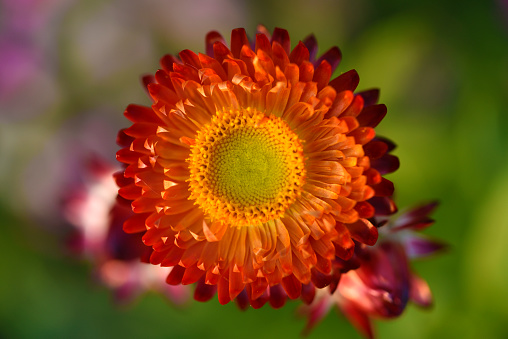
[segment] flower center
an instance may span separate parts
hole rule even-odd
[[[239,109],[241,110],[218,111],[211,121],[198,132],[188,160],[190,172],[189,185],[191,196],[212,221],[220,220],[234,226],[255,225],[283,216],[286,210],[298,197],[305,182],[305,169],[302,143],[283,120],[274,116],[268,117],[263,113],[251,108]]]

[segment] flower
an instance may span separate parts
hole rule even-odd
[[[386,106],[376,104],[379,92],[374,90],[353,94],[360,80],[354,69],[330,80],[341,59],[340,49],[333,47],[318,58],[316,39],[311,35],[291,51],[288,31],[276,28],[271,35],[260,25],[254,41],[249,41],[244,29],[232,30],[230,48],[218,32],[210,32],[206,37],[206,55],[184,50],[177,56],[167,55],[161,59],[162,69],[143,79],[154,103],[151,108],[132,104],[126,108],[125,115],[134,125],[119,132],[118,141],[123,148],[117,153],[117,159],[126,165],[124,171],[116,175],[120,196],[131,201],[134,215],[124,223],[126,233],[143,233],[143,243],[151,248],[150,263],[173,268],[166,281],[172,285],[196,283],[195,300],[209,300],[217,291],[219,302],[225,304],[236,298],[240,305],[260,307],[268,300],[275,307],[281,306],[286,298],[312,300],[315,286],[322,288],[334,282],[338,276],[333,263],[337,257],[347,261],[353,256],[355,243],[374,245],[378,236],[377,228],[368,220],[375,215],[392,214],[396,209],[392,200],[393,184],[381,176],[398,168],[398,159],[389,153],[395,146],[387,140],[375,137],[374,129],[386,114]]]
[[[381,238],[374,247],[359,246],[355,252],[357,269],[347,271],[342,275],[336,290],[331,292],[322,290],[318,292],[316,297],[311,305],[302,306],[301,312],[309,318],[306,333],[323,318],[332,306],[336,305],[351,323],[366,337],[373,338],[374,332],[371,322],[372,318],[388,319],[399,316],[404,310],[409,300],[422,307],[430,307],[432,303],[432,296],[428,284],[410,269],[410,259],[425,257],[435,253],[445,248],[444,244],[416,232],[424,229],[434,223],[428,216],[438,204],[434,202],[416,207],[405,213],[395,220],[380,228]]]
[[[183,303],[187,298],[188,292],[184,286],[170,286],[164,283],[165,276],[170,272],[170,268],[161,269],[141,261],[147,252],[138,235],[125,234],[122,229],[123,222],[133,214],[128,202],[121,198],[117,198],[117,188],[112,176],[117,169],[97,156],[93,156],[83,168],[83,182],[68,191],[63,204],[63,211],[65,218],[76,228],[69,240],[70,250],[92,263],[97,277],[102,283],[113,289],[117,300],[124,302],[149,289],[158,291],[165,294],[169,299],[178,304]]]

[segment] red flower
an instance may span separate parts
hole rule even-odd
[[[125,147],[117,153],[117,159],[125,164],[125,170],[116,176],[122,198],[132,201],[133,216],[123,225],[126,233],[143,233],[143,243],[151,248],[150,263],[174,268],[166,281],[172,285],[197,283],[195,298],[202,301],[210,299],[217,290],[220,303],[224,304],[235,299],[242,305],[262,306],[268,299],[274,308],[282,305],[286,296],[312,301],[315,286],[324,287],[335,281],[338,275],[334,269],[336,257],[347,260],[353,255],[355,243],[374,245],[378,236],[377,228],[368,220],[374,216],[393,213],[396,209],[391,199],[393,184],[381,176],[398,168],[398,159],[388,153],[394,146],[385,139],[376,138],[374,129],[386,114],[386,106],[375,104],[379,92],[374,90],[353,94],[360,80],[354,69],[331,80],[331,76],[341,59],[341,52],[335,46],[316,59],[317,45],[313,35],[299,43],[291,52],[289,36],[286,30],[278,29],[271,35],[260,26],[255,41],[249,41],[243,28],[232,31],[230,48],[218,32],[210,32],[206,38],[206,55],[184,50],[177,56],[166,55],[161,60],[162,69],[143,79],[154,102],[152,107],[129,105],[124,114],[134,125],[119,133],[119,144]]]
[[[364,246],[356,251],[354,260],[359,267],[348,271],[342,275],[336,291],[331,294],[321,290],[312,305],[302,307],[302,312],[307,315],[309,321],[306,331],[310,330],[317,322],[323,318],[332,306],[336,305],[351,323],[364,335],[370,338],[375,337],[371,322],[371,318],[378,318],[385,319],[399,316],[405,308],[409,299],[421,307],[429,307],[432,303],[432,298],[430,290],[426,282],[411,271],[409,259],[431,255],[444,248],[442,243],[424,236],[416,232],[433,224],[433,220],[427,216],[438,204],[431,203],[410,210],[395,220],[380,228],[381,238],[375,246],[371,247]]]

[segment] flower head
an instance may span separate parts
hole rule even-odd
[[[388,319],[399,316],[403,311],[410,300],[422,307],[429,307],[432,303],[432,296],[428,284],[410,269],[410,259],[424,257],[435,253],[444,248],[444,244],[416,232],[434,224],[428,216],[438,204],[431,203],[422,205],[408,211],[392,222],[388,223],[380,229],[381,237],[377,244],[371,248],[363,246],[355,251],[355,260],[358,267],[343,274],[336,290],[331,292],[322,290],[318,292],[317,296],[311,305],[305,306],[300,310],[308,317],[308,325],[306,331],[310,330],[317,322],[323,318],[332,306],[336,305],[351,323],[364,335],[371,338],[375,335],[370,321],[374,318]]]
[[[389,141],[375,137],[374,129],[386,113],[385,105],[375,105],[379,93],[375,90],[353,94],[360,80],[354,69],[330,80],[342,54],[335,46],[316,59],[317,47],[315,38],[311,36],[291,50],[288,31],[276,28],[271,36],[264,27],[259,27],[254,41],[249,41],[243,28],[232,30],[230,48],[218,32],[210,32],[206,38],[206,55],[184,50],[177,56],[166,55],[161,60],[162,69],[143,79],[154,102],[151,108],[131,104],[124,113],[134,124],[119,133],[118,141],[124,148],[117,153],[117,159],[125,164],[125,170],[116,175],[122,197],[131,201],[134,214],[123,226],[127,233],[143,233],[143,243],[153,249],[149,261],[155,265],[174,267],[167,279],[168,284],[197,284],[195,295],[196,300],[207,300],[217,292],[220,303],[224,304],[236,298],[240,303],[257,307],[269,300],[273,307],[279,305],[285,297],[312,300],[315,286],[324,287],[333,282],[337,275],[334,263],[337,257],[347,261],[353,256],[355,244],[375,245],[378,235],[377,229],[369,220],[372,216],[392,213],[396,210],[392,200],[393,184],[381,176],[398,168],[398,159],[388,153],[394,147]]]

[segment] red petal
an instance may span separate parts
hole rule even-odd
[[[420,258],[429,256],[434,254],[447,248],[447,245],[439,241],[434,240],[420,235],[413,234],[404,238],[404,244],[407,253],[410,258]]]
[[[309,57],[311,62],[312,61],[314,65],[318,65],[322,62],[315,62],[315,60],[318,50],[318,46],[317,41],[314,35],[312,34],[303,40],[303,42],[309,51],[310,57]]]
[[[156,82],[169,89],[174,90],[173,83],[172,83],[170,75],[166,71],[162,70],[158,70],[155,74],[155,78]]]
[[[185,250],[177,247],[178,246],[171,246],[171,247],[167,252],[163,252],[165,253],[165,257],[160,264],[161,266],[166,267],[177,266]]]
[[[316,64],[319,65],[322,61],[326,61],[330,64],[332,72],[333,73],[340,63],[342,56],[340,49],[338,47],[334,46],[327,51],[317,60]]]
[[[130,104],[126,109],[124,113],[125,117],[126,117],[131,121],[135,123],[139,122],[142,123],[150,123],[161,124],[162,122],[153,111],[152,108],[140,105]]]
[[[263,295],[256,299],[251,299],[250,302],[251,306],[255,309],[258,309],[262,307],[269,299],[269,298],[266,292]]]
[[[389,139],[379,136],[374,139],[377,141],[381,141],[385,143],[388,147],[387,153],[388,152],[390,152],[396,148],[395,142],[394,144],[390,139]]]
[[[290,299],[294,299],[298,298],[301,294],[302,285],[300,281],[293,275],[285,276],[282,280],[282,286]]]
[[[282,46],[277,42],[272,43],[272,58],[275,66],[279,66],[279,68],[283,71],[285,71],[286,67],[289,63],[289,58],[287,54],[284,50]]]
[[[230,51],[224,43],[220,42],[216,42],[213,46],[213,56],[218,62],[222,64],[223,60],[229,57],[233,59],[233,56]]]
[[[168,275],[166,279],[166,283],[170,285],[180,285],[184,274],[186,269],[183,267],[179,266],[175,266]]]
[[[185,272],[182,278],[182,285],[186,285],[195,283],[196,282],[203,277],[203,276],[205,272],[201,270],[194,264],[194,265],[189,267],[185,269]]]
[[[152,75],[146,75],[142,77],[142,82],[143,86],[147,91],[147,87],[150,83],[154,83],[155,81],[155,77]]]
[[[342,74],[336,78],[331,81],[330,84],[337,92],[341,92],[346,90],[353,91],[355,90],[359,83],[359,76],[356,70],[351,70],[347,72]]]
[[[314,74],[314,66],[308,61],[303,61],[300,66],[299,69],[299,80],[302,82],[308,82],[312,81]]]
[[[245,311],[249,306],[249,301],[248,296],[245,290],[245,288],[235,299],[235,301],[238,307],[243,311]]]
[[[384,216],[393,214],[397,212],[397,208],[395,204],[391,198],[389,197],[374,197],[368,200],[368,202],[374,207],[376,212],[375,213],[376,216]]]
[[[315,286],[311,283],[309,284],[303,284],[302,287],[302,291],[301,298],[304,303],[308,305],[310,305],[313,301],[315,297],[316,291],[316,290]]]
[[[385,154],[380,158],[371,160],[371,167],[374,168],[379,171],[382,175],[394,172],[395,171],[399,168],[400,164],[398,157],[390,154]]]
[[[317,86],[318,90],[320,90],[327,86],[332,74],[332,68],[328,62],[324,60],[319,64],[318,65],[314,72],[314,74],[313,81],[317,82]]]
[[[375,209],[372,205],[365,201],[361,201],[356,204],[354,208],[358,213],[360,218],[369,218],[373,217],[375,213]]]
[[[248,39],[244,28],[237,28],[232,31],[231,38],[231,51],[234,57],[236,58],[240,58],[240,53],[244,45],[249,45],[249,41]]]
[[[196,283],[196,288],[194,292],[194,298],[196,301],[205,302],[209,300],[216,294],[217,290],[217,286],[215,285],[209,285],[205,283],[205,279],[201,279]]]
[[[344,260],[349,260],[353,255],[355,246],[349,231],[345,225],[341,222],[337,222],[335,228],[338,233],[337,239],[334,239],[336,255],[340,258]]]
[[[146,213],[142,214],[138,214],[132,216],[124,222],[123,226],[123,230],[127,233],[137,233],[146,231],[145,221],[146,219],[150,214],[151,213]]]
[[[277,284],[277,285],[270,287],[270,291],[269,302],[272,308],[276,309],[280,308],[285,305],[286,299],[287,301],[287,296],[280,284]]]
[[[352,136],[354,137],[357,144],[365,145],[366,144],[372,140],[375,136],[375,131],[373,128],[369,127],[359,127],[348,134],[348,136]]]
[[[199,69],[201,65],[200,66],[200,61],[197,54],[192,51],[187,49],[182,51],[179,54],[181,60],[185,65],[189,65],[196,69]]]
[[[330,284],[332,280],[332,276],[331,275],[327,275],[318,271],[317,269],[313,268],[311,270],[311,280],[312,282],[315,286],[316,287],[320,289],[325,287],[329,285]]]
[[[433,201],[433,202],[412,208],[408,211],[400,215],[394,223],[392,229],[401,228],[409,228],[415,230],[420,230],[424,228],[434,221],[427,216],[432,213],[439,204],[437,201]]]
[[[381,182],[378,184],[372,186],[372,188],[376,191],[375,196],[389,196],[393,195],[394,190],[394,186],[392,182],[386,178],[382,178]]]
[[[365,155],[369,157],[371,161],[379,158],[383,155],[388,151],[388,145],[382,141],[372,140],[372,141],[363,146],[364,151]]]
[[[364,106],[370,106],[376,104],[379,98],[379,89],[370,89],[372,90],[361,91],[363,92],[358,92],[357,95],[362,96],[362,97],[364,100]]]
[[[367,219],[361,219],[351,224],[347,224],[347,227],[350,232],[353,239],[357,241],[371,246],[375,244],[377,240],[378,236],[378,232],[376,227],[371,224]]]
[[[170,72],[173,71],[173,64],[177,63],[181,63],[179,59],[172,55],[168,55],[164,55],[160,60],[160,63],[162,67],[166,72]]]
[[[302,42],[299,42],[298,44],[293,50],[289,56],[290,61],[295,64],[299,66],[305,61],[309,61],[309,52],[308,50]]]
[[[269,40],[267,36],[263,34],[256,34],[256,39],[255,48],[256,54],[258,50],[260,50],[264,51],[267,55],[271,57],[272,55],[272,47]]]
[[[215,59],[204,54],[199,54],[199,59],[203,68],[209,68],[213,70],[222,80],[227,80],[227,76],[225,71],[221,64]]]
[[[157,83],[153,83],[148,86],[148,90],[150,94],[150,95],[154,101],[162,101],[167,104],[172,104],[176,103],[179,99],[178,95],[172,90],[167,87],[161,85]]]
[[[272,38],[272,43],[277,42],[282,46],[288,56],[290,53],[290,49],[291,47],[289,34],[286,29],[277,28],[277,26],[274,30]]]
[[[360,96],[354,95],[351,103],[343,112],[340,116],[342,117],[349,116],[357,117],[361,112],[364,106],[364,102],[362,97]],[[351,93],[353,92],[348,92]]]
[[[222,35],[216,31],[212,31],[207,34],[205,39],[206,49],[206,54],[211,57],[215,56],[214,55],[214,46],[215,42],[220,42],[226,46],[226,42]]]
[[[225,276],[221,276],[218,283],[218,299],[220,304],[223,305],[227,304],[231,301],[230,297],[229,288],[229,282],[223,277]]]
[[[119,146],[126,147],[130,146],[134,139],[126,134],[125,131],[127,129],[121,129],[118,133],[117,135],[116,142]]]
[[[266,278],[259,278],[249,285],[251,294],[251,298],[252,300],[257,299],[266,291],[268,284]]]
[[[376,127],[382,120],[385,116],[387,112],[387,107],[383,104],[379,104],[377,105],[373,105],[364,107],[364,108],[360,114],[357,118],[361,126]]]
[[[116,183],[119,187],[122,187],[130,184],[133,183],[133,178],[126,178],[123,171],[121,172],[117,172],[113,174],[114,179]],[[123,199],[122,197],[118,196],[117,197],[117,201],[119,198],[123,200],[123,203],[125,203],[129,205],[130,207],[131,201]]]
[[[232,269],[230,269],[229,272],[229,287],[230,299],[233,300],[238,296],[238,294],[244,290],[245,284],[243,284],[242,280],[242,276],[240,272],[236,272]]]

